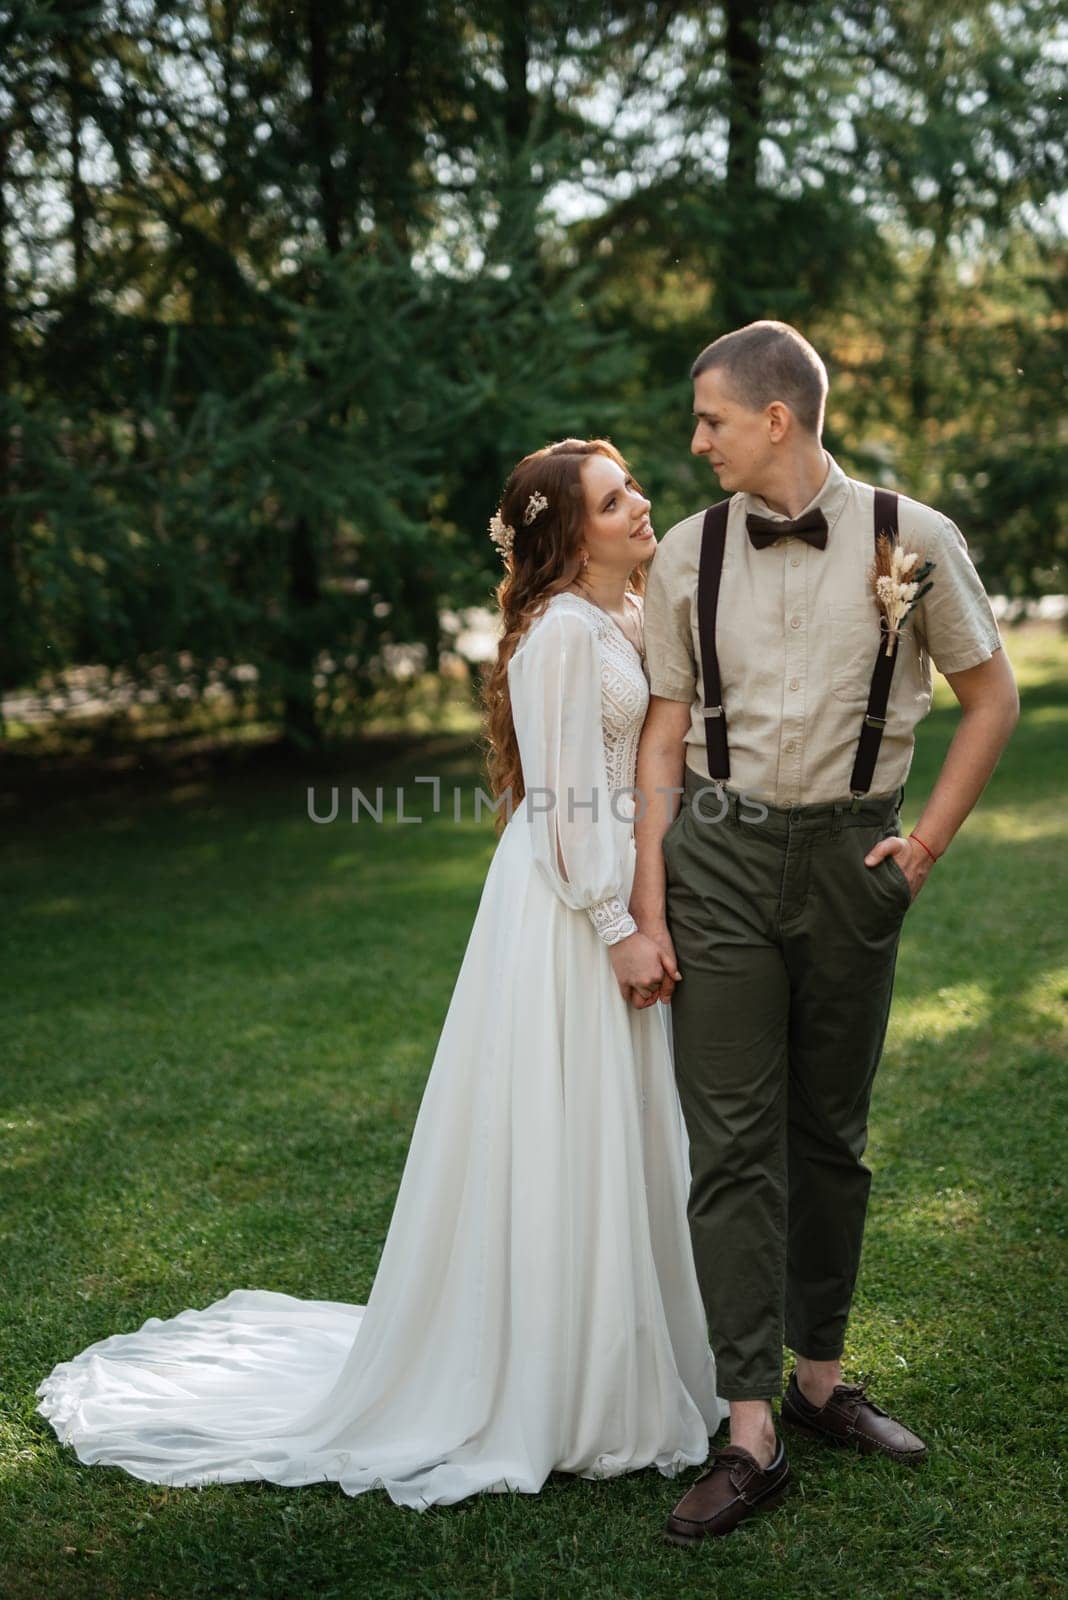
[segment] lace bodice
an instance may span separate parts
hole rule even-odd
[[[638,740],[650,698],[641,658],[619,626],[598,606],[580,596],[567,593],[554,596],[530,632],[532,636],[544,630],[534,650],[540,657],[540,702],[537,735],[530,720],[529,762],[524,754],[524,774],[546,782],[547,789],[570,789],[573,777],[582,777],[575,787],[585,793],[594,767],[592,741],[600,736],[607,793],[600,796],[601,816],[583,828],[559,806],[535,853],[569,903],[586,911],[602,941],[613,945],[637,930],[618,889],[621,874],[617,858],[609,869],[619,825],[602,814],[609,804],[620,821],[633,817]],[[563,702],[560,716],[569,729],[561,745],[559,728],[548,704],[554,699]],[[554,654],[570,654],[574,658],[551,683]],[[628,600],[640,623],[641,599],[629,595]],[[528,693],[523,698],[524,708],[539,697]],[[538,747],[546,741],[556,747],[556,754]],[[586,745],[584,758],[575,748]],[[526,655],[525,644],[516,657]]]
[[[575,604],[595,626],[600,644],[602,693],[601,698],[602,734],[607,781],[610,791],[633,790],[635,783],[638,742],[649,702],[649,688],[640,657],[616,623],[598,606],[577,595],[567,593],[556,596],[549,604],[554,607]],[[628,591],[628,603],[641,621],[641,601]]]

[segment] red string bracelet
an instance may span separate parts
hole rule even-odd
[[[925,851],[933,863],[937,862],[938,858],[917,834],[911,833],[909,837],[917,842]]]

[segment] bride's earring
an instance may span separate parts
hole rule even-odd
[[[588,552],[583,551],[582,555],[581,563],[583,571],[587,567],[589,560]]]

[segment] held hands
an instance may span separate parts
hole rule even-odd
[[[658,917],[652,920],[644,919],[639,931],[611,947],[609,952],[618,985],[623,996],[635,1009],[644,1009],[658,1001],[668,1003],[682,975],[678,968],[674,947],[665,921]],[[888,856],[894,856],[909,885],[914,902],[937,859],[915,839],[892,836],[878,842],[865,857],[865,866],[874,868]]]
[[[665,926],[645,932],[638,931],[608,949],[621,995],[636,1009],[644,1009],[658,1001],[669,1001],[677,981],[681,981],[670,936]]]
[[[894,856],[911,889],[914,902],[934,864],[934,859],[915,839],[892,836],[878,842],[865,857],[865,865],[872,868],[888,856]]]

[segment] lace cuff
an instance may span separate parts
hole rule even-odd
[[[617,897],[611,897],[586,908],[587,912],[600,939],[608,945],[614,945],[637,931],[637,925],[622,900]]]

